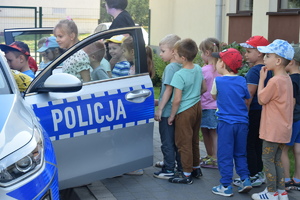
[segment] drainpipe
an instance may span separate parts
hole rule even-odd
[[[222,12],[223,4],[223,0],[216,0],[216,15],[215,28],[215,32],[216,38],[220,41],[222,41]]]

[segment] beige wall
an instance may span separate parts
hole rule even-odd
[[[151,11],[151,45],[158,45],[159,41],[166,35],[172,33],[179,35],[182,38],[186,38],[188,37],[193,39],[199,44],[204,38],[214,36],[215,34],[215,4],[210,3],[210,1],[194,0],[149,0],[149,4]]]
[[[254,0],[253,3],[253,16],[252,21],[252,35],[261,35],[265,37],[266,38],[268,38],[268,17],[265,12],[269,12],[269,1],[262,1]],[[275,4],[277,5],[277,0]]]
[[[178,0],[149,0],[151,12],[151,31],[150,35],[151,45],[157,45],[162,37],[163,37],[167,34],[172,33],[178,34],[182,38],[190,37],[195,40],[198,44],[207,37],[216,37],[216,4],[217,0],[184,0],[186,1]],[[277,0],[253,0],[253,18],[252,31],[251,35],[262,35],[266,37],[268,36],[268,17],[265,12],[276,11],[277,7]],[[228,42],[228,28],[229,20],[228,13],[236,13],[236,0],[223,0],[222,19],[222,34],[221,41]]]

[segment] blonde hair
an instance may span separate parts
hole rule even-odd
[[[63,30],[68,34],[70,35],[70,34],[74,33],[76,41],[76,42],[80,41],[78,39],[78,30],[77,26],[73,20],[71,19],[63,19],[61,20],[60,20],[56,26],[55,25],[53,32],[54,30],[54,33],[57,28]]]
[[[134,45],[132,36],[129,36],[125,38],[122,44],[122,47],[129,51],[133,50],[134,49]]]
[[[218,52],[220,52],[222,50],[222,46],[219,41],[218,39],[214,38],[207,38],[201,42],[199,46],[199,50],[203,51],[201,52],[209,51],[211,56],[211,53]],[[215,65],[218,59],[219,58],[214,58],[214,65]]]
[[[181,40],[181,39],[178,35],[174,34],[168,34],[170,35],[166,35],[159,43],[159,47],[161,45],[167,45],[169,49],[173,49],[174,46],[177,41]]]

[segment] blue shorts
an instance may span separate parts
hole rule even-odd
[[[296,143],[300,143],[300,120],[295,122],[294,121],[292,128],[292,132],[291,141],[285,145],[292,146]]]
[[[201,126],[200,126],[201,128],[216,129],[218,124],[218,122],[216,114],[216,109],[203,109],[202,111],[202,115]]]

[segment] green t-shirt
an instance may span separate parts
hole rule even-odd
[[[171,82],[171,86],[178,89],[182,90],[182,97],[179,108],[177,112],[177,114],[183,112],[197,103],[201,100],[201,93],[202,81],[204,80],[204,76],[203,76],[201,67],[197,64],[194,64],[194,68],[192,69],[187,69],[183,68],[175,73]],[[174,97],[174,93],[173,92],[172,100],[172,102]]]

